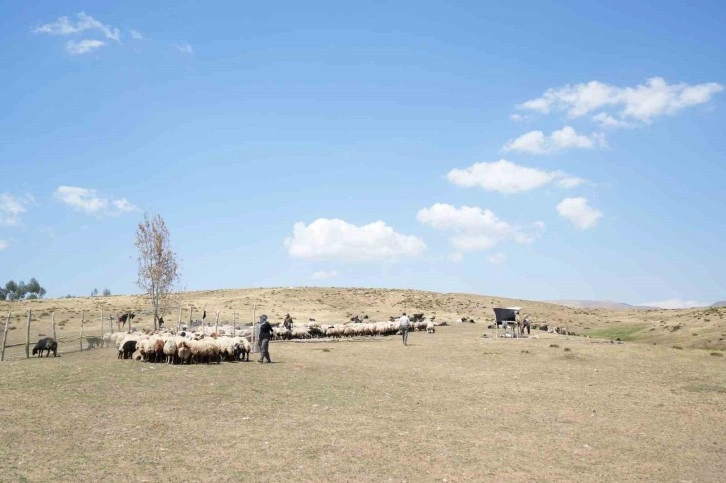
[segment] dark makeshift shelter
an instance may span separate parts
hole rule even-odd
[[[512,324],[512,330],[515,335],[513,336],[517,337],[516,333],[519,332],[519,323],[517,319],[520,308],[518,307],[511,307],[509,308],[494,308],[495,318],[496,320],[494,325],[495,331],[500,325],[504,327],[505,333],[510,323]]]
[[[501,325],[501,323],[505,321],[510,322],[516,322],[516,317],[518,310],[511,308],[494,308],[496,320],[497,325]]]

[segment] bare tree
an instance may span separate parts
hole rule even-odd
[[[169,300],[175,285],[179,280],[177,256],[171,248],[170,235],[162,217],[158,214],[149,219],[149,213],[145,213],[143,221],[137,227],[135,245],[138,249],[138,276],[137,285],[145,291],[151,302],[154,313],[154,326],[156,330],[158,317],[163,316],[169,308]]]

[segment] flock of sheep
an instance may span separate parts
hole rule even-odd
[[[149,362],[165,362],[169,364],[214,363],[225,361],[249,360],[251,349],[252,328],[238,329],[231,326],[224,325],[217,327],[205,326],[197,328],[195,332],[182,331],[177,334],[172,330],[106,333],[103,337],[105,347],[117,347],[119,359],[130,359]],[[397,320],[386,322],[350,322],[345,324],[323,325],[316,323],[295,326],[291,329],[281,326],[273,327],[273,340],[279,340],[373,336],[383,336],[400,334],[400,324]],[[436,325],[445,325],[445,323],[435,324],[433,320],[423,320],[411,322],[411,330],[425,331],[434,334]]]

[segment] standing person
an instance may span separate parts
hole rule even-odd
[[[403,343],[407,347],[407,342],[410,325],[410,320],[407,316],[405,312],[404,312],[399,320]]]
[[[521,329],[522,335],[524,332],[526,328],[526,330],[528,335],[529,335],[532,333],[530,332],[531,328],[531,324],[528,318],[526,317],[525,317],[522,323],[522,327]]]
[[[266,358],[267,362],[271,363],[269,352],[269,344],[272,333],[272,327],[266,315],[261,315],[260,318],[259,339],[260,343],[260,358],[257,362],[262,364]]]
[[[285,318],[283,324],[286,329],[291,330],[292,330],[293,324],[293,320],[289,313],[287,313]]]

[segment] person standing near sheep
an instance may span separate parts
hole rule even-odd
[[[410,320],[407,316],[405,311],[399,319],[399,327],[401,331],[403,343],[407,347],[407,342],[410,325]]]
[[[293,326],[293,320],[289,313],[287,313],[285,318],[283,324],[284,327],[289,330],[292,330]]]
[[[266,358],[268,363],[272,362],[270,358],[269,351],[269,344],[272,333],[272,327],[266,315],[261,315],[260,318],[259,339],[260,343],[260,351],[261,355],[258,361],[259,363],[263,363]]]

